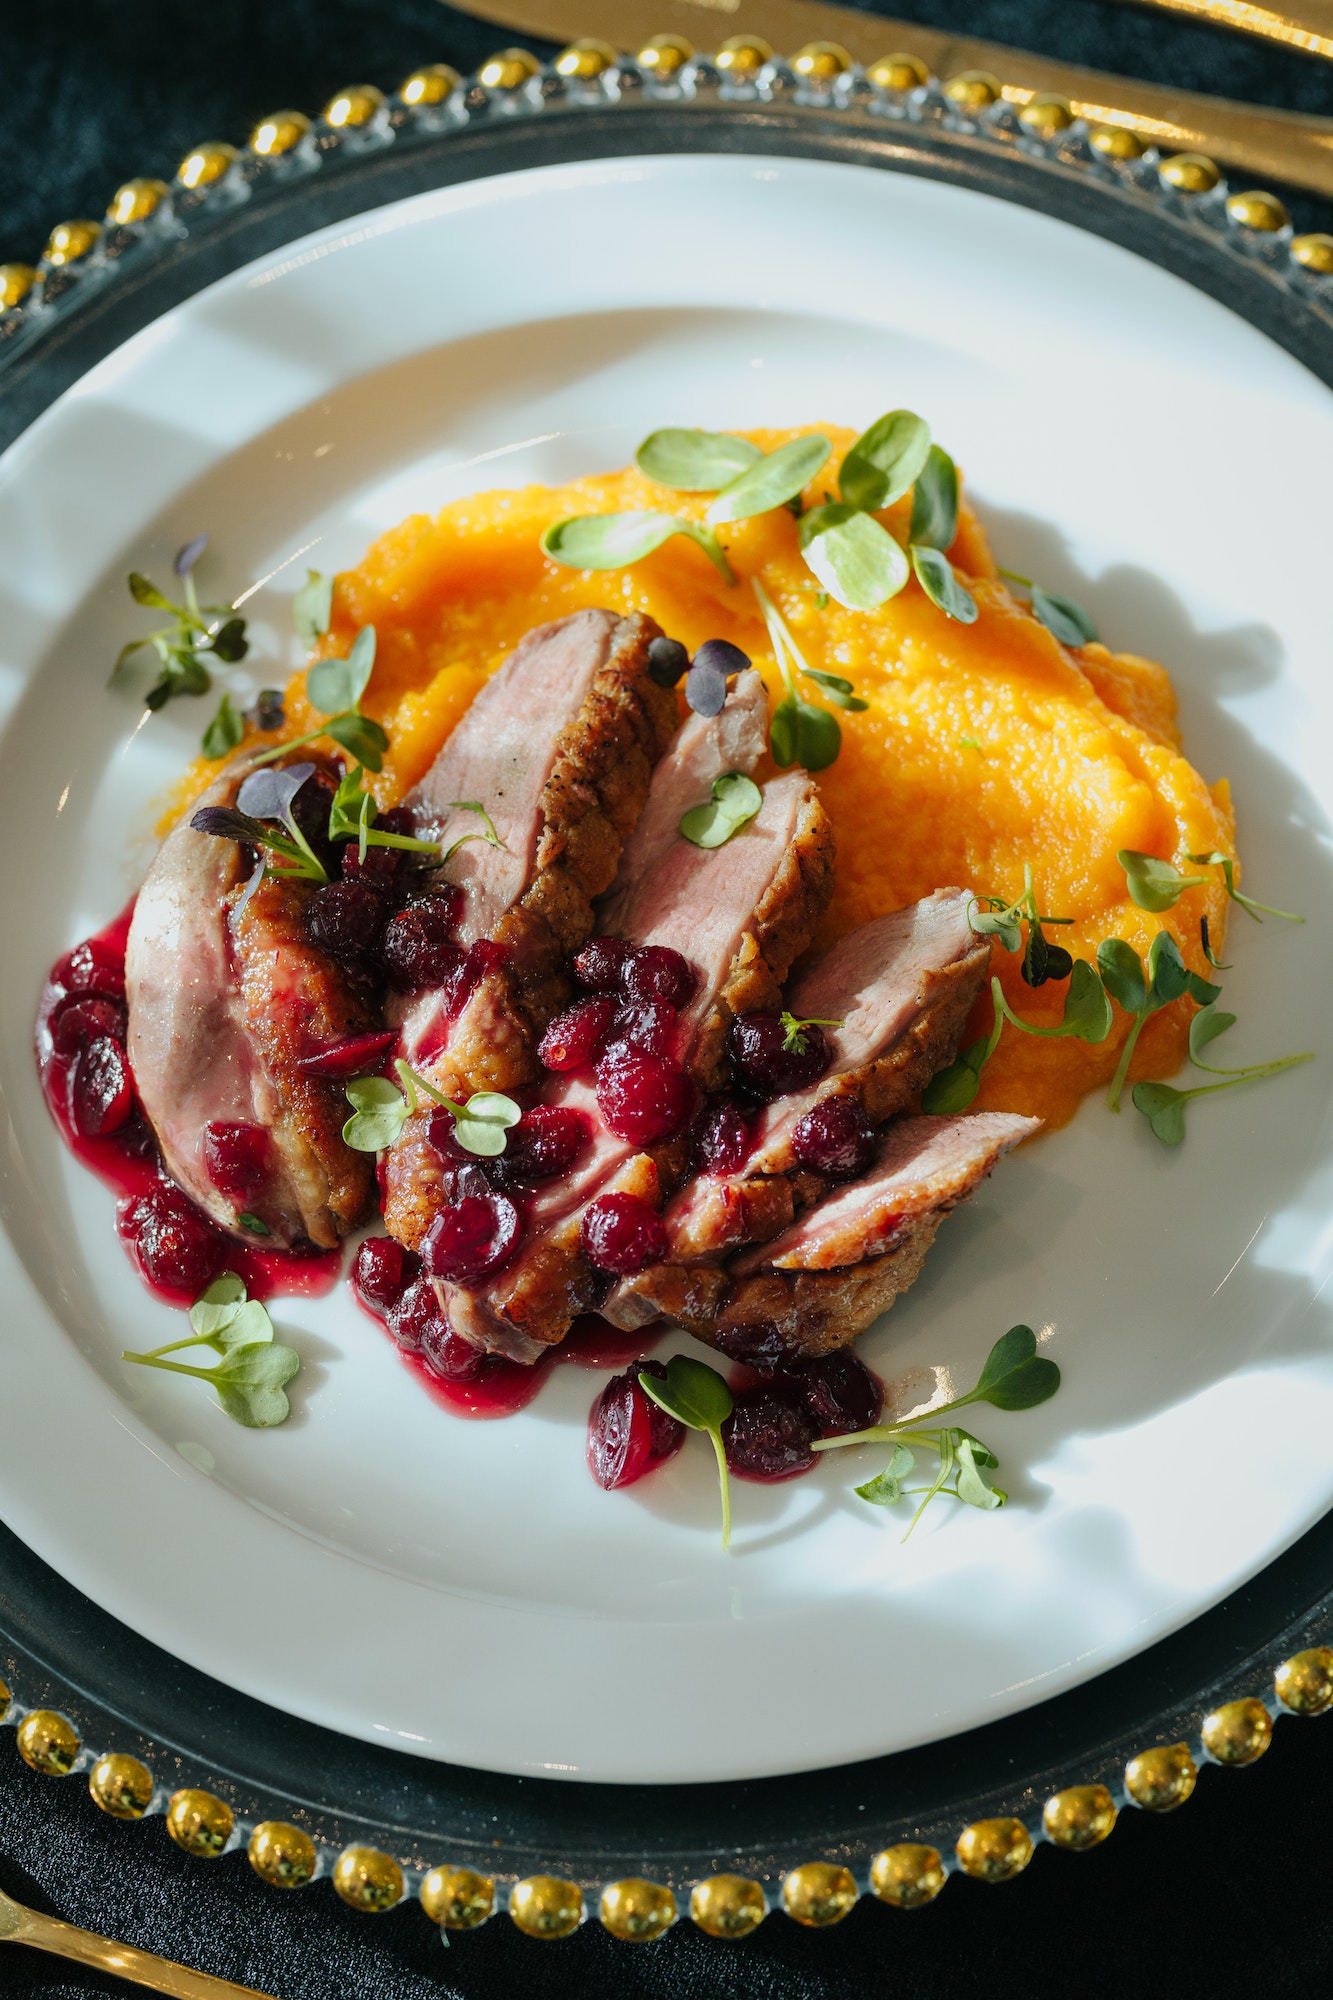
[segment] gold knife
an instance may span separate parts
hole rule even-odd
[[[1092,121],[1125,126],[1168,151],[1200,151],[1260,179],[1280,181],[1333,197],[1333,119],[1268,109],[1113,76],[1007,47],[813,0],[449,0],[466,12],[509,29],[561,42],[596,36],[623,50],[639,48],[658,32],[677,32],[705,51],[735,34],[755,33],[789,56],[810,41],[834,40],[865,64],[898,50],[918,57],[941,80],[967,70],[984,69],[998,77],[1006,99],[1019,105],[1042,92],[1068,98],[1076,113]]]
[[[1333,4],[1328,0],[1306,0],[1299,14],[1286,13],[1245,0],[1137,0],[1141,4],[1198,18],[1214,25],[1235,30],[1288,47],[1295,48],[1326,57],[1333,57]]]

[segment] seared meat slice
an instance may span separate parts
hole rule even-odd
[[[800,1166],[791,1144],[797,1120],[827,1097],[854,1096],[877,1125],[907,1109],[934,1073],[952,1058],[966,1018],[986,975],[991,947],[971,932],[966,918],[971,898],[956,890],[942,890],[918,903],[874,921],[847,935],[798,978],[785,1003],[798,1018],[841,1022],[826,1031],[834,1050],[833,1067],[818,1084],[775,1101],[762,1114],[753,1153],[740,1174],[730,1177],[697,1175],[675,1199],[665,1217],[673,1259],[720,1258],[736,1247],[772,1237],[832,1184],[826,1178]]]
[[[706,1087],[716,1079],[732,1011],[774,1004],[792,960],[809,943],[831,890],[833,851],[832,831],[808,775],[794,772],[765,786],[763,806],[753,822],[719,849],[704,850],[676,835],[643,861],[647,872],[615,900],[617,931],[640,943],[668,945],[686,956],[700,973],[699,987],[680,1019],[680,1059]],[[657,1205],[686,1169],[686,1149],[679,1140],[646,1155],[611,1133],[602,1122],[590,1080],[575,1078],[551,1089],[547,1100],[576,1106],[589,1116],[597,1138],[571,1177],[540,1190],[529,1211],[529,1241],[515,1262],[482,1289],[436,1284],[450,1327],[478,1345],[528,1362],[564,1337],[574,1317],[594,1301],[600,1284],[581,1253],[581,1213],[594,1195],[615,1190],[635,1192]],[[698,760],[665,760],[653,788],[672,802],[660,820],[676,824],[682,812],[700,801]]]
[[[455,1018],[443,991],[427,991],[391,1003],[390,1020],[400,1027],[404,1058],[450,1097],[464,1101],[473,1091],[522,1089],[540,1077],[535,1044],[570,992],[563,965],[593,930],[592,900],[613,882],[625,838],[635,826],[647,797],[651,775],[676,723],[676,697],[647,676],[647,650],[659,627],[638,613],[622,618],[606,610],[585,610],[530,632],[477,696],[408,805],[449,844],[482,828],[477,814],[456,810],[459,801],[482,805],[490,815],[502,846],[472,838],[440,870],[441,885],[455,885],[466,893],[458,934],[463,944],[500,946]],[[440,1208],[438,1158],[425,1142],[423,1119],[416,1119],[385,1160],[384,1213],[389,1232],[415,1247]]]
[[[165,838],[137,899],[127,945],[128,1048],[138,1096],[158,1139],[168,1172],[215,1221],[236,1236],[271,1247],[332,1247],[366,1216],[374,1192],[373,1162],[344,1145],[340,1132],[347,1113],[340,1084],[304,1074],[300,1061],[332,1043],[379,1027],[371,996],[308,942],[303,915],[314,883],[264,881],[237,915],[247,869],[238,844],[193,830],[187,817]],[[244,760],[229,768],[196,806],[231,806],[248,767]],[[255,1216],[268,1234],[245,1230],[239,1216]]]
[[[766,1366],[812,1357],[851,1342],[915,1280],[942,1219],[984,1179],[1005,1152],[1040,1128],[1040,1120],[1005,1113],[943,1118],[915,1117],[896,1120],[884,1137],[876,1163],[863,1179],[832,1192],[774,1242],[747,1250],[725,1267],[714,1264],[662,1264],[622,1281],[604,1314],[626,1329],[666,1316],[731,1357]]]

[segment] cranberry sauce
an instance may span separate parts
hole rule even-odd
[[[734,1401],[733,1414],[721,1428],[728,1467],[735,1476],[763,1483],[776,1483],[812,1470],[818,1455],[811,1450],[812,1440],[866,1429],[878,1422],[883,1406],[883,1383],[851,1349],[839,1349],[810,1362],[765,1370],[738,1363],[728,1375]]]
[[[336,1251],[303,1257],[240,1243],[223,1232],[166,1176],[154,1136],[137,1105],[126,1049],[125,950],[134,904],[133,900],[110,925],[60,957],[46,981],[37,1021],[36,1052],[39,1077],[50,1113],[72,1154],[118,1194],[117,1231],[149,1290],[172,1305],[188,1304],[225,1268],[239,1273],[252,1297],[325,1293],[336,1281],[339,1259]],[[263,1135],[256,1127],[219,1127],[215,1136],[219,1167],[240,1183],[254,1168]]]
[[[667,1370],[659,1363],[650,1361],[611,1378],[593,1405],[589,1418],[586,1452],[589,1468],[596,1482],[607,1491],[632,1484],[675,1453],[683,1443],[685,1427],[665,1411],[645,1392],[638,1377],[645,1372],[663,1380]]]

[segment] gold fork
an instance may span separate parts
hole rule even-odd
[[[67,1958],[169,1996],[174,2000],[272,2000],[253,1989],[178,1965],[153,1954],[109,1940],[62,1921],[30,1910],[0,1890],[0,1940],[26,1944]]]

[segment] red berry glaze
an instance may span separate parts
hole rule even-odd
[[[629,1054],[671,1055],[677,1043],[677,1014],[675,1008],[665,1001],[650,999],[627,1003],[617,1011],[603,1049],[604,1058],[612,1061]]]
[[[98,1036],[86,1044],[75,1059],[69,1080],[69,1113],[76,1132],[83,1138],[103,1138],[111,1136],[127,1123],[134,1109],[133,1087],[127,1058],[121,1044],[107,1036]]]
[[[566,1073],[591,1063],[595,1058],[601,1043],[617,1014],[616,1001],[609,996],[599,995],[577,1003],[552,1021],[539,1045],[539,1057],[546,1068],[558,1073]]]
[[[391,1031],[382,1033],[368,1033],[346,1037],[300,1059],[295,1067],[305,1073],[339,1080],[374,1073],[380,1066],[382,1058],[397,1040],[397,1035]]]
[[[625,939],[615,936],[592,938],[574,959],[574,973],[580,984],[591,992],[614,992],[619,989],[622,966],[631,948]]]
[[[722,1425],[722,1436],[728,1467],[739,1476],[767,1482],[791,1477],[810,1469],[816,1455],[810,1450],[816,1427],[804,1407],[786,1387],[773,1384],[741,1390],[734,1398],[733,1414]]]
[[[740,1171],[753,1148],[753,1131],[750,1121],[734,1099],[720,1098],[708,1104],[696,1129],[694,1147],[695,1159],[700,1170],[717,1175],[731,1175]]]
[[[629,948],[622,968],[620,982],[622,991],[631,1000],[662,1000],[675,1009],[683,1008],[693,995],[698,983],[698,976],[693,966],[678,952],[665,946],[635,946]]]
[[[845,1434],[869,1428],[877,1423],[883,1409],[883,1383],[850,1348],[843,1348],[824,1355],[792,1372],[788,1378],[822,1437]]]
[[[518,1187],[539,1184],[569,1171],[592,1140],[591,1122],[584,1113],[572,1107],[538,1105],[525,1112],[516,1124],[508,1130],[505,1153],[485,1163],[492,1182],[499,1187]]]
[[[635,1055],[599,1064],[596,1076],[597,1103],[607,1125],[615,1135],[635,1145],[648,1145],[671,1136],[688,1122],[694,1103],[694,1090],[683,1068],[669,1057],[653,1055]]]
[[[225,1240],[179,1188],[165,1180],[139,1196],[120,1204],[116,1227],[150,1283],[161,1290],[194,1300],[223,1266],[228,1248]]]
[[[733,1022],[729,1037],[729,1050],[743,1089],[764,1102],[812,1085],[824,1075],[832,1061],[832,1050],[820,1027],[811,1025],[800,1030],[801,1048],[786,1048],[787,1033],[778,1015],[754,1014]]]
[[[667,1370],[658,1362],[644,1361],[608,1382],[590,1411],[587,1441],[587,1460],[594,1479],[606,1490],[629,1485],[679,1449],[684,1437],[684,1427],[649,1397],[637,1378],[645,1372],[664,1380]]]
[[[874,1128],[857,1099],[845,1095],[825,1098],[797,1121],[792,1130],[792,1146],[799,1160],[805,1165],[837,1179],[851,1179],[865,1173],[873,1161],[876,1149]]]
[[[517,1247],[522,1228],[517,1208],[505,1195],[493,1191],[486,1194],[469,1194],[456,1204],[443,1210],[431,1225],[422,1245],[422,1261],[429,1274],[463,1285],[474,1283],[502,1267]]]
[[[386,910],[383,898],[365,879],[335,881],[317,890],[306,909],[306,929],[313,945],[340,962],[358,964],[379,954],[385,935]]]
[[[486,1359],[485,1354],[451,1329],[439,1318],[435,1324],[427,1326],[421,1335],[420,1352],[423,1361],[432,1374],[442,1381],[459,1383],[471,1381],[479,1375]]]
[[[444,895],[413,903],[392,918],[383,933],[381,953],[390,981],[398,990],[411,991],[445,985],[462,967],[466,956],[453,939],[456,905],[452,897]]]
[[[125,1007],[112,999],[74,995],[59,1002],[50,1018],[50,1031],[55,1052],[62,1056],[72,1056],[94,1038],[106,1037],[124,1046],[126,1039],[127,1017]]]
[[[224,1195],[239,1199],[253,1194],[263,1184],[269,1164],[269,1138],[263,1128],[252,1123],[212,1121],[204,1128],[204,1166],[212,1183]]]
[[[643,1199],[627,1192],[610,1192],[597,1197],[585,1210],[581,1225],[581,1240],[586,1257],[596,1268],[620,1275],[630,1274],[666,1257],[666,1234],[659,1214]]]
[[[68,993],[101,997],[125,1004],[125,971],[123,950],[118,952],[103,939],[93,938],[80,943],[58,961],[50,975],[51,984]]]
[[[402,1294],[420,1274],[420,1259],[389,1235],[367,1238],[358,1248],[352,1265],[351,1280],[357,1295],[372,1312],[382,1317],[397,1304]]]

